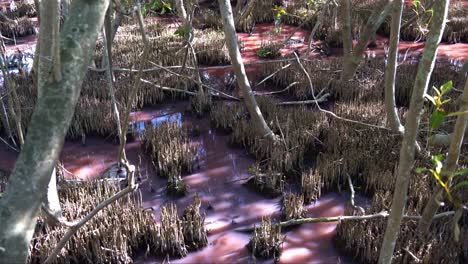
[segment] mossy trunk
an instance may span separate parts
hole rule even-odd
[[[415,158],[416,143],[424,100],[424,96],[434,67],[437,51],[445,27],[448,10],[448,0],[441,0],[434,4],[434,13],[421,62],[418,71],[414,85],[406,122],[404,136],[400,151],[400,155],[398,167],[398,171],[391,209],[391,214],[388,221],[384,238],[380,253],[379,264],[387,264],[391,263],[394,250],[400,226],[406,203],[409,181]]]
[[[47,79],[43,96],[39,98],[30,122],[25,144],[18,158],[3,197],[0,201],[0,221],[2,225],[0,232],[0,263],[26,263],[31,239],[33,234],[40,205],[46,195],[47,187],[56,161],[61,151],[66,133],[71,122],[80,93],[83,79],[93,53],[98,33],[103,24],[104,14],[109,4],[108,0],[93,1],[83,0],[73,0],[70,13],[60,36],[61,79]]]

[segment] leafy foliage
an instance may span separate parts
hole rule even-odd
[[[172,10],[171,3],[168,1],[160,0],[156,0],[145,4],[142,8],[142,15],[145,16],[149,13],[153,14],[158,13],[162,15],[172,12]]]
[[[438,89],[434,86],[433,89],[436,93],[436,95],[432,96],[431,96],[427,94],[424,96],[434,105],[435,109],[430,118],[430,126],[431,130],[434,130],[440,127],[440,125],[444,122],[447,115],[444,109],[443,108],[444,105],[450,101],[450,99],[443,99],[444,96],[453,89],[453,85],[452,81],[449,81],[444,84]]]

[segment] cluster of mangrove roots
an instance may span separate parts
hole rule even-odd
[[[305,214],[304,205],[304,196],[301,194],[288,193],[283,195],[281,211],[282,213],[282,220],[287,221],[287,220],[303,218]]]
[[[272,171],[272,169],[262,170],[258,164],[250,168],[249,172],[251,176],[246,184],[259,192],[266,195],[274,197],[281,195],[284,189],[285,182],[285,178],[283,174],[279,172]]]
[[[273,224],[270,218],[264,218],[261,223],[259,227],[254,229],[251,239],[247,247],[252,251],[252,256],[262,258],[271,258],[278,259],[280,255],[281,251],[281,247],[284,239],[281,233],[281,226]]]
[[[207,234],[204,226],[205,215],[200,213],[200,201],[197,196],[181,218],[177,214],[177,207],[173,204],[169,204],[161,208],[160,224],[155,222],[152,211],[144,210],[142,206],[141,195],[135,194],[127,197],[118,203],[113,203],[99,213],[76,234],[70,240],[58,256],[54,263],[133,263],[134,259],[142,249],[146,250],[145,255],[182,257],[186,255],[189,250],[194,250],[207,246]],[[101,182],[91,182],[71,185],[61,185],[60,195],[63,212],[66,219],[76,220],[81,218],[94,208],[100,201],[104,200],[120,190],[118,185]],[[46,224],[46,219],[44,215],[38,222],[35,235],[31,245],[31,252],[30,263],[42,263],[52,251],[67,230],[67,227],[60,225],[51,226]]]
[[[168,179],[167,187],[168,193],[182,195],[186,193],[186,187],[182,179],[182,173],[191,173],[197,161],[197,147],[190,142],[186,131],[176,122],[162,122],[159,126],[146,128],[143,137],[142,147],[144,152],[148,154],[158,175]]]
[[[434,221],[433,226],[430,233],[424,236],[420,236],[416,230],[419,219],[404,219],[400,229],[400,235],[396,245],[392,263],[463,263],[463,258],[467,258],[462,254],[467,251],[467,246],[463,242],[459,243],[454,242],[452,237],[451,218],[441,218]],[[338,223],[336,242],[341,246],[360,263],[374,263],[378,260],[380,247],[383,240],[383,234],[388,221],[383,218],[375,218],[363,221],[345,221]],[[376,192],[373,197],[370,208],[366,208],[366,212],[370,214],[377,213],[390,208],[391,200],[391,192]],[[411,195],[405,214],[411,215],[420,214],[421,207],[426,204],[418,201],[416,195]],[[345,211],[344,215],[360,215],[361,213],[350,206]],[[466,233],[468,229],[464,224],[461,231]]]

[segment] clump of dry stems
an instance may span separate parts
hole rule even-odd
[[[163,122],[157,127],[148,127],[143,134],[143,140],[142,147],[145,153],[149,155],[152,161],[154,167],[159,175],[168,179],[168,192],[174,194],[185,194],[186,188],[181,177],[183,173],[191,173],[197,160],[197,147],[190,142],[186,131],[176,122]]]
[[[267,217],[262,219],[262,222],[259,227],[254,229],[251,240],[248,245],[248,247],[252,253],[252,256],[262,258],[271,258],[278,259],[280,255],[281,251],[282,244],[284,239],[281,233],[281,226],[272,223],[271,218]]]
[[[281,209],[282,215],[282,220],[287,221],[287,220],[304,218],[305,213],[304,206],[304,196],[301,194],[287,193],[289,194],[284,194],[282,201],[282,205]]]

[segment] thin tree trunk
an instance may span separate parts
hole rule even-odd
[[[385,73],[385,105],[387,114],[387,118],[390,128],[397,133],[404,134],[404,129],[399,118],[395,98],[395,82],[396,72],[398,65],[398,46],[400,35],[400,31],[402,15],[404,0],[394,0],[393,5],[391,27],[389,50],[386,68]]]
[[[461,148],[463,141],[465,132],[467,125],[468,119],[466,114],[458,115],[450,143],[448,154],[442,174],[444,178],[443,180],[445,181],[447,176],[456,171]],[[422,218],[418,224],[418,231],[422,234],[427,233],[431,224],[433,215],[435,215],[439,207],[439,201],[443,200],[444,190],[439,186],[431,198],[429,200],[426,206],[423,211]],[[459,112],[468,112],[468,78],[466,78],[460,109]]]
[[[261,112],[257,104],[248,79],[245,70],[241,55],[239,50],[232,11],[230,0],[219,0],[220,10],[222,16],[225,34],[226,42],[239,87],[242,89],[244,101],[254,124],[254,125],[258,127],[261,134],[265,137],[273,139],[276,137],[265,121]]]
[[[130,113],[132,106],[135,101],[138,91],[140,88],[142,81],[143,70],[144,70],[148,57],[149,49],[150,47],[148,38],[145,32],[144,21],[141,10],[138,0],[137,2],[136,0],[134,10],[137,16],[139,25],[140,32],[142,36],[142,40],[144,45],[143,51],[141,57],[141,61],[138,70],[137,74],[135,77],[134,87],[132,88],[130,96],[127,102],[126,109],[124,113],[122,125],[122,134],[123,144],[119,145],[118,159],[119,163],[125,163],[127,160],[125,150],[126,140],[126,136],[130,119]]]
[[[441,40],[443,31],[445,27],[449,0],[439,0],[434,7],[434,13],[421,62],[418,71],[414,85],[408,116],[406,120],[405,131],[403,141],[401,146],[397,178],[395,183],[395,187],[391,209],[391,214],[388,221],[384,238],[380,253],[379,260],[379,264],[387,264],[391,263],[392,258],[400,226],[406,203],[409,182],[415,158],[416,140],[424,101],[424,97],[435,62],[438,46]]]
[[[344,61],[346,61],[351,60],[352,50],[353,49],[352,44],[353,46],[352,39],[351,18],[350,11],[351,7],[350,4],[350,0],[342,0],[341,2],[340,11],[341,21],[342,33],[343,51],[343,55]]]
[[[43,96],[39,98],[29,126],[25,144],[18,158],[3,197],[0,201],[0,222],[3,226],[0,230],[0,263],[26,263],[30,241],[33,235],[40,205],[46,195],[47,185],[50,181],[50,177],[63,145],[64,139],[72,119],[77,101],[79,97],[84,76],[94,51],[96,40],[103,23],[105,12],[108,6],[109,0],[92,1],[84,0],[73,0],[69,16],[64,26],[61,36],[61,72],[63,77],[59,80],[51,79],[47,81]]]
[[[357,45],[353,50],[351,55],[345,58],[343,69],[341,77],[341,80],[346,81],[352,79],[359,64],[362,58],[362,56],[367,46],[369,41],[375,36],[377,30],[383,22],[390,12],[392,8],[392,2],[389,2],[389,0],[382,0],[372,13],[366,23],[362,28],[359,41]]]

